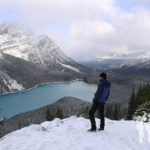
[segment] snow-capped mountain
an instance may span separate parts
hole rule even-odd
[[[126,150],[149,150],[150,139],[148,138],[149,130],[149,124],[144,123],[142,124],[138,122],[121,120],[122,121],[114,121],[106,118],[106,125],[104,131],[99,131],[92,133],[87,131],[90,127],[90,123],[89,119],[86,119],[82,117],[71,116],[71,117],[62,120],[57,118],[52,121],[47,121],[40,124],[34,124],[16,131],[9,134],[0,139],[0,150],[28,150],[26,149],[34,150],[69,150],[100,150],[98,149],[107,150],[121,150],[119,149]],[[139,130],[143,133],[143,140],[140,140],[142,137],[139,138]],[[96,118],[96,124],[99,125],[99,119]]]
[[[80,62],[83,64],[87,66],[89,66],[99,68],[103,68],[114,69],[119,68],[117,69],[122,68],[133,68],[137,70],[140,69],[150,69],[150,51],[140,51],[138,52],[131,52],[130,54],[122,55],[117,55],[115,54],[111,56],[103,56],[99,57],[95,60],[90,61],[86,62]]]
[[[36,35],[30,32],[26,32],[22,30],[17,29],[12,26],[5,23],[4,23],[0,25],[0,52],[1,52],[29,61],[30,61],[50,70],[77,72],[78,73],[83,73],[82,71],[84,67],[80,65],[74,61],[70,58],[66,56],[63,52],[54,41],[50,39],[47,35]]]
[[[129,54],[116,54],[109,56],[100,56],[98,57],[98,61],[102,61],[111,59],[115,60],[119,59],[117,60],[121,59],[122,61],[122,59],[126,60],[133,59],[140,59],[149,60],[150,58],[150,51],[138,51],[134,52],[130,52]]]
[[[0,94],[10,92],[12,92],[24,89],[30,88],[39,84],[54,81],[63,81],[75,79],[79,78],[83,78],[88,73],[92,71],[90,69],[77,63],[73,60],[65,55],[64,53],[55,42],[46,35],[36,35],[31,32],[20,29],[12,25],[3,22],[0,26],[0,72],[1,76],[0,81]]]
[[[114,67],[119,68],[124,68],[122,67],[129,68],[133,68],[137,70],[142,69],[150,69],[150,51],[139,51],[141,52],[137,52],[126,55],[120,57],[120,62],[115,66],[114,64]],[[114,59],[117,60],[117,58]],[[113,66],[112,67],[113,69]]]

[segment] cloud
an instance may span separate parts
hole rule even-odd
[[[148,0],[133,0],[133,2],[143,3],[141,4],[145,3],[143,4],[147,3],[150,3],[150,1]]]
[[[139,5],[140,0],[134,0],[136,5],[132,5],[129,9],[123,9],[114,3],[118,0],[79,0],[39,0],[13,0],[14,5],[13,6],[16,10],[15,15],[17,15],[16,12],[18,12],[18,23],[26,27],[26,28],[30,28],[35,32],[40,33],[44,33],[48,34],[51,38],[55,40],[61,48],[63,50],[70,56],[77,60],[90,59],[95,59],[100,56],[108,56],[124,54],[128,54],[133,52],[145,50],[149,50],[150,44],[149,40],[150,38],[150,10],[146,7]],[[0,7],[7,8],[7,11],[10,7],[10,0],[6,0],[2,3],[0,0]],[[148,1],[144,0],[144,4]]]
[[[113,0],[104,0],[106,1],[100,0],[93,0],[91,3],[91,0],[82,0],[78,1],[72,0],[43,0],[42,2],[38,0],[33,0],[29,1],[25,0],[19,0],[18,3],[18,5],[20,9],[20,13],[21,13],[23,17],[22,21],[25,22],[27,21],[25,20],[29,20],[31,21],[27,23],[29,24],[36,25],[37,27],[37,23],[40,25],[46,23],[49,25],[52,25],[58,23],[65,22],[71,24],[69,23],[79,22],[83,20],[83,19],[92,20],[90,19],[95,20],[101,18],[105,14],[111,14],[110,11],[114,11],[114,7],[112,7]]]
[[[100,39],[100,38],[103,39],[104,37],[105,36],[112,33],[115,30],[112,25],[106,22],[102,21],[96,21],[82,20],[81,22],[72,24],[70,28],[70,32],[71,36],[76,38],[81,39],[81,38],[86,40],[90,39],[91,40],[96,40],[97,38]]]

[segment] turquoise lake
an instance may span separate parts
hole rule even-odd
[[[3,95],[0,95],[0,110],[1,108],[0,115],[0,119],[4,117],[10,118],[11,117],[19,113],[24,112],[38,108],[44,106],[48,104],[51,104],[61,98],[65,96],[72,96],[87,101],[92,101],[94,94],[96,90],[97,86],[92,84],[88,84],[82,81],[74,81],[72,82],[62,82],[56,83],[44,84],[32,89],[20,92],[7,94]]]

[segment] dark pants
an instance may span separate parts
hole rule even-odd
[[[105,103],[100,103],[97,102],[93,103],[93,104],[91,108],[89,113],[89,117],[91,122],[91,128],[96,128],[96,124],[94,115],[98,108],[99,112],[101,121],[100,123],[100,127],[103,128],[104,128],[105,124],[104,111],[104,109]]]

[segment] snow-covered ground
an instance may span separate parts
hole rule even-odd
[[[0,139],[0,150],[150,150],[150,143],[147,138],[146,131],[144,131],[145,136],[143,142],[144,143],[139,143],[138,131],[136,125],[138,124],[134,121],[125,121],[123,120],[119,121],[115,121],[106,119],[105,131],[87,132],[90,127],[90,123],[88,119],[83,119],[85,118],[72,116],[62,120],[56,118],[56,119],[50,122],[45,122],[39,125],[35,124],[17,131],[11,133]],[[97,126],[99,126],[99,119],[96,118]]]

